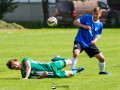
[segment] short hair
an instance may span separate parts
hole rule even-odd
[[[95,12],[101,12],[101,8],[99,7],[97,7],[92,10]]]
[[[10,60],[6,63],[6,64],[9,69],[13,69],[11,66],[14,61],[17,61],[17,59],[12,59]]]

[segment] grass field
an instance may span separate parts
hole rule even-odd
[[[17,58],[20,62],[24,57],[29,57],[35,60],[46,62],[50,61],[50,59],[56,55],[60,55],[64,57],[71,58],[72,54],[72,50],[74,38],[77,32],[77,29],[71,28],[73,29],[49,29],[23,30],[14,30],[0,31],[0,90],[52,90],[51,86],[55,84],[56,86],[56,90],[120,90],[120,63],[119,59],[120,55],[119,50],[120,52],[120,29],[104,29],[101,37],[97,43],[97,45],[103,53],[106,58],[106,71],[108,71],[112,73],[112,75],[108,76],[102,75],[98,75],[99,71],[98,62],[95,58],[90,59],[84,52],[79,56],[77,66],[75,67],[84,66],[85,68],[86,69],[82,72],[73,77],[64,79],[60,79],[48,78],[36,80],[37,79],[21,80],[20,77],[20,72],[18,71],[10,70],[6,67],[6,63],[9,59],[13,58]],[[67,67],[63,70],[69,70],[69,67]]]

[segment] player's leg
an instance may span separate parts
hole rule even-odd
[[[74,71],[65,71],[66,77],[70,77],[76,75],[77,73],[77,71],[72,72]]]
[[[65,61],[65,62],[66,65],[64,66],[68,66],[72,64],[72,61],[68,59],[66,60]]]
[[[67,58],[64,58],[59,55],[56,56],[51,59],[53,61],[65,60],[67,60]]]
[[[71,59],[72,61],[72,63],[70,67],[70,70],[74,69],[77,63],[77,59],[79,55],[82,50],[80,44],[76,42],[74,42],[73,53],[73,55]]]
[[[80,72],[84,70],[84,68],[83,67],[79,67],[79,68],[73,70],[67,71],[65,71],[66,76],[69,77],[73,76]]]
[[[64,60],[62,60],[54,62],[53,62],[56,66],[57,69],[60,70],[63,68],[72,64],[72,61],[68,59],[66,60],[62,61]]]
[[[77,59],[79,55],[80,51],[79,49],[75,49],[73,52],[73,55],[71,59],[72,63],[70,67],[70,70],[74,69],[77,63]]]
[[[51,63],[51,65],[53,68],[54,69],[55,67],[55,70],[61,70],[65,67],[71,65],[72,61],[71,63],[71,60],[67,59],[68,60],[62,60],[56,61]],[[53,65],[52,66],[52,64],[53,64]]]
[[[107,74],[107,72],[104,72],[105,66],[105,58],[101,51],[97,48],[98,47],[94,45],[90,47],[85,49],[85,51],[88,55],[90,58],[95,57],[98,59],[99,63],[100,73],[102,72],[103,74]]]
[[[61,70],[65,67],[71,65],[72,61],[68,59],[67,60],[63,60],[52,62],[53,63],[50,63],[56,65],[52,68],[56,68],[57,70]],[[53,66],[54,65],[52,65],[52,66]]]
[[[99,62],[98,63],[100,68],[100,72],[104,72],[105,68],[105,58],[101,52],[95,55],[95,56],[98,60]]]
[[[102,53],[102,52],[99,53],[94,56],[99,60],[98,64],[100,69],[100,73],[98,74],[111,74],[109,72],[105,72],[105,58],[103,54]]]

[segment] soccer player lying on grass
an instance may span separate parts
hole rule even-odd
[[[33,78],[40,79],[45,77],[48,78],[65,78],[70,77],[75,75],[79,72],[85,69],[81,67],[79,68],[68,71],[63,71],[62,69],[66,66],[71,65],[72,62],[66,58],[57,57],[57,56],[53,58],[52,61],[52,62],[45,63],[41,62],[38,62],[33,60],[29,58],[25,58],[21,61],[23,62],[21,64],[18,60],[17,62],[17,59],[12,59],[7,62],[7,64],[6,64],[9,69],[21,70],[22,79],[24,80],[29,78]]]

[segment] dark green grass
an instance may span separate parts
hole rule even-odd
[[[112,75],[108,76],[103,75],[98,75],[99,71],[98,62],[95,58],[90,59],[84,52],[79,56],[77,66],[75,67],[84,66],[85,68],[86,69],[82,72],[73,77],[64,79],[57,79],[49,78],[41,79],[37,80],[33,79],[22,81],[24,80],[20,80],[20,72],[18,71],[10,70],[6,67],[6,63],[9,59],[13,58],[17,58],[20,62],[24,57],[29,57],[39,61],[46,62],[50,61],[50,59],[56,55],[60,55],[64,57],[71,58],[72,54],[72,50],[74,38],[77,32],[77,29],[71,28],[73,29],[50,29],[30,30],[15,31],[10,30],[6,31],[1,31],[0,34],[0,90],[51,90],[51,85],[55,84],[57,89],[56,90],[104,90],[120,90],[120,65],[119,61],[120,53],[119,54],[120,48],[120,29],[104,29],[101,37],[97,43],[97,45],[103,53],[106,58],[106,71],[108,71],[112,73]],[[69,67],[67,67],[63,70],[69,70]]]

